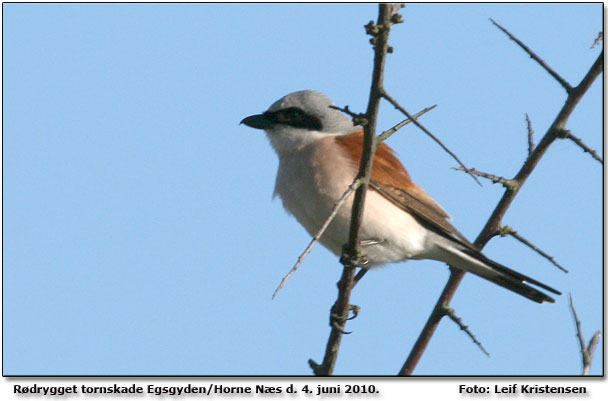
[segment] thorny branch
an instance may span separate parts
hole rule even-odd
[[[588,375],[591,367],[593,356],[601,335],[601,331],[596,331],[593,336],[588,345],[586,347],[584,337],[582,331],[582,326],[579,318],[574,306],[573,301],[571,294],[569,294],[569,298],[570,308],[574,319],[577,332],[577,338],[578,338],[582,356],[582,362],[583,368],[582,375]]]
[[[289,278],[293,275],[307,255],[311,252],[313,247],[319,240],[341,207],[355,190],[363,183],[363,179],[355,179],[353,183],[349,186],[342,196],[335,204],[330,214],[322,226],[311,240],[306,248],[298,258],[295,264],[283,278],[273,294],[272,298],[274,298],[282,288]]]
[[[460,329],[466,333],[480,349],[486,356],[490,357],[490,355],[487,351],[482,344],[471,331],[468,326],[463,323],[461,318],[456,315],[455,310],[447,305],[444,305],[443,310],[444,314],[450,318],[454,322],[458,325]]]
[[[479,171],[474,168],[471,168],[467,170],[470,173],[490,180],[494,183],[499,183],[505,187],[505,188],[514,189],[517,187],[517,182],[511,179],[508,179],[491,174]],[[465,171],[462,167],[455,167],[454,170]]]
[[[592,48],[596,47],[597,45],[603,41],[603,31],[602,31],[598,33],[598,35],[594,41],[591,47]]]
[[[554,265],[564,272],[568,274],[568,270],[555,261],[555,258],[549,255],[523,237],[515,230],[508,226],[502,226],[499,230],[498,234],[502,236],[509,235],[516,239],[530,248],[548,260]]]
[[[350,116],[352,119],[354,125],[359,125],[364,126],[367,124],[367,120],[365,116],[365,114],[355,113],[350,110],[348,105],[347,105],[343,108],[334,105],[330,105],[329,107],[335,109],[344,113]]]
[[[572,133],[568,130],[562,130],[560,137],[560,138],[573,140],[572,141],[584,150],[583,151],[587,153],[588,153],[596,160],[603,164],[603,158],[600,157],[595,150],[592,149],[583,143],[582,139],[579,138],[571,134]]]
[[[520,189],[552,143],[559,138],[560,131],[564,129],[570,116],[579,102],[595,80],[603,71],[603,50],[577,87],[572,87],[556,73],[542,60],[518,39],[492,20],[493,24],[497,26],[521,47],[567,90],[568,95],[564,105],[547,131],[514,178],[518,184],[517,189],[507,189],[474,243],[480,250],[489,241],[500,228],[502,219]],[[449,304],[465,274],[464,271],[450,267],[450,276],[429,318],[408,357],[399,373],[401,375],[411,375],[429,343],[443,316],[442,308]]]
[[[536,61],[552,76],[564,87],[569,95],[573,89],[569,83],[558,74],[543,60],[521,41],[512,34],[506,29],[491,18],[490,17],[490,21],[497,27],[510,37],[509,38],[519,45],[523,50],[527,53]]]
[[[376,148],[376,138],[375,134],[378,112],[381,98],[386,54],[393,50],[389,48],[388,41],[390,30],[393,24],[402,22],[401,17],[397,12],[403,5],[380,4],[378,17],[376,24],[370,21],[365,27],[368,34],[372,37],[370,41],[374,49],[374,64],[372,76],[372,82],[367,110],[365,114],[363,149],[360,167],[357,177],[364,181],[356,191],[353,203],[348,243],[345,247],[341,260],[344,266],[343,274],[338,284],[339,289],[338,298],[331,311],[333,322],[322,365],[311,360],[308,361],[315,375],[332,375],[335,366],[342,337],[344,325],[352,308],[350,304],[350,294],[352,290],[354,281],[354,273],[357,266],[363,265],[361,245],[359,235],[366,193],[371,173],[371,168]]]
[[[470,169],[468,169],[452,151],[438,138],[436,136],[420,123],[391,96],[386,90],[382,89],[381,96],[391,103],[395,108],[405,114],[409,119],[413,121],[415,125],[429,136],[437,143],[451,156],[459,163],[463,171],[467,172],[477,183],[481,185],[481,184],[474,174],[471,173]]]
[[[408,118],[397,124],[391,128],[385,131],[377,136],[377,142],[380,143],[387,139],[404,126],[415,121],[419,117],[436,107],[436,105],[433,105],[424,109],[417,113],[412,116],[414,118]]]
[[[310,360],[310,365],[316,375],[331,375],[335,365],[342,335],[348,333],[344,331],[346,321],[355,317],[359,308],[349,303],[351,289],[368,271],[362,267],[355,277],[355,268],[365,262],[358,233],[374,153],[379,143],[407,123],[413,122],[434,139],[461,164],[460,170],[464,170],[473,176],[477,175],[494,180],[504,185],[507,190],[475,242],[480,249],[499,231],[501,220],[516,194],[552,142],[558,138],[566,138],[564,127],[572,111],[598,75],[604,70],[601,61],[603,57],[603,51],[578,87],[572,87],[526,46],[509,32],[493,21],[491,21],[518,44],[567,90],[568,98],[555,120],[536,148],[533,143],[533,132],[529,118],[526,114],[528,126],[529,157],[515,178],[509,180],[466,168],[438,139],[415,120],[428,109],[413,116],[403,109],[382,87],[384,65],[386,54],[393,50],[388,44],[388,34],[392,24],[402,22],[397,10],[402,6],[381,4],[377,23],[370,22],[366,27],[366,32],[372,36],[371,42],[375,50],[372,87],[367,112],[363,114],[355,114],[347,108],[341,109],[364,127],[364,148],[359,173],[356,182],[360,182],[353,205],[350,235],[341,260],[345,267],[341,279],[338,283],[339,291],[338,299],[332,308],[330,318],[331,331],[322,365]],[[411,374],[424,351],[442,317],[447,315],[464,330],[483,351],[487,353],[475,337],[449,307],[449,303],[464,275],[462,271],[450,267],[451,273],[447,283],[432,313],[402,369],[400,374]],[[376,137],[375,130],[379,101],[382,96],[406,115],[407,119]],[[295,268],[322,234],[322,231],[311,242],[296,264]],[[600,337],[597,332],[587,348],[592,353]],[[597,154],[581,146],[596,158]],[[293,268],[283,282],[295,271]],[[354,312],[354,317],[349,317],[350,311]],[[325,223],[331,222],[331,217]]]
[[[531,155],[533,151],[535,146],[534,143],[534,132],[531,121],[528,114],[526,113],[526,117],[528,136],[528,156],[530,156]]]

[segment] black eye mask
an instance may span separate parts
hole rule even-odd
[[[302,110],[296,107],[289,107],[289,108],[278,110],[274,112],[264,112],[264,116],[278,124],[283,124],[298,128],[302,128],[310,130],[321,131],[323,127],[320,119],[315,116],[307,114]]]

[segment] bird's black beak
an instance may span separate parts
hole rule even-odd
[[[258,129],[265,129],[273,126],[277,123],[266,114],[259,114],[255,115],[249,116],[243,119],[239,124],[244,124],[250,127]]]

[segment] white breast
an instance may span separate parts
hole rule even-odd
[[[287,154],[279,154],[280,163],[276,179],[275,192],[282,199],[284,207],[304,226],[311,236],[315,235],[331,212],[335,203],[343,194],[356,176],[357,168],[331,137],[322,137],[302,148],[298,152]],[[418,258],[424,254],[425,243],[427,230],[419,224],[414,218],[373,190],[368,190],[360,239],[377,241],[376,244],[364,247],[364,252],[372,265]],[[327,230],[319,241],[337,255],[341,254],[343,245],[348,241],[353,194],[350,199],[344,204]]]

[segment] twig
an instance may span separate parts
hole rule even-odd
[[[578,86],[569,91],[568,96],[564,105],[547,131],[532,153],[524,163],[514,179],[518,181],[520,187],[524,184],[551,144],[558,138],[557,131],[565,126],[570,116],[578,103],[603,70],[603,50]],[[462,270],[450,268],[451,272],[447,283],[438,299],[432,312],[402,368],[399,375],[411,375],[429,343],[442,317],[441,309],[450,302],[465,274]],[[506,190],[487,222],[474,243],[480,250],[491,239],[500,227],[502,219],[518,192],[506,188]]]
[[[348,115],[352,118],[353,122],[353,124],[357,126],[358,125],[365,126],[367,123],[367,119],[366,119],[364,114],[357,113],[353,112],[350,110],[348,105],[347,105],[343,108],[334,105],[330,105],[329,107],[336,110],[340,111]]]
[[[328,107],[342,112],[348,115],[352,118],[354,119],[357,118],[362,117],[362,114],[357,113],[353,112],[350,110],[348,105],[347,105],[343,108],[333,105],[331,105]]]
[[[470,168],[467,172],[490,180],[494,183],[498,183],[502,184],[506,188],[513,189],[517,188],[517,182],[511,179],[508,179],[483,172],[479,171],[474,168]],[[466,171],[463,167],[453,167],[454,170],[462,171]]]
[[[588,364],[589,356],[586,347],[584,337],[583,338],[581,323],[575,308],[574,307],[573,300],[571,294],[569,294],[570,307],[575,323],[577,334],[577,338],[579,341],[579,345],[581,350],[583,363],[583,368]]]
[[[548,260],[554,265],[566,273],[569,271],[555,261],[554,257],[549,255],[543,251],[526,239],[519,234],[515,230],[508,226],[502,226],[499,230],[499,234],[504,237],[504,236],[509,235],[513,237],[533,250]]]
[[[510,37],[509,38],[515,42],[532,58],[538,63],[554,78],[562,85],[568,94],[570,94],[572,90],[571,85],[551,68],[548,64],[537,55],[527,46],[511,33],[506,29],[504,28],[491,18],[490,17],[490,21],[497,27]]]
[[[572,133],[568,130],[562,130],[560,137],[560,138],[573,140],[572,141],[584,150],[583,151],[587,153],[588,153],[596,160],[603,164],[603,158],[602,158],[598,155],[596,151],[587,146],[581,139],[571,134]]]
[[[465,172],[466,171],[480,186],[481,183],[460,160],[457,156],[432,133],[425,127],[416,120],[416,118],[403,108],[391,95],[386,92],[386,90],[382,89],[381,95],[388,101],[397,109],[407,116],[414,124],[429,136],[437,143],[450,155],[458,162]]]
[[[331,329],[326,348],[323,363],[319,364],[310,358],[308,361],[309,365],[316,376],[327,376],[332,375],[336,363],[342,337],[346,333],[344,330],[345,324],[348,319],[348,315],[351,309],[349,304],[355,267],[346,266],[343,270],[341,278],[338,284],[339,293],[336,301],[331,309],[330,316],[330,325]]]
[[[447,316],[454,322],[459,326],[459,328],[467,334],[486,356],[490,357],[490,355],[487,351],[482,344],[471,331],[468,326],[465,325],[462,321],[462,319],[455,314],[455,310],[447,305],[444,305],[443,307],[445,315]]]
[[[603,33],[602,31],[598,33],[598,35],[594,41],[591,47],[592,48],[596,47],[599,43],[603,41]]]
[[[525,114],[526,118],[528,135],[528,156],[530,156],[531,155],[533,151],[535,146],[534,143],[534,133],[531,121],[528,114],[527,113]]]
[[[590,370],[595,349],[599,341],[601,335],[601,331],[596,331],[590,341],[588,346],[585,345],[584,337],[582,331],[582,326],[579,318],[574,306],[573,301],[571,294],[569,294],[569,298],[570,306],[575,323],[577,335],[582,356],[582,360],[583,368],[582,375],[588,375]]]
[[[320,239],[323,234],[336,215],[338,211],[348,198],[363,182],[361,179],[355,179],[351,185],[347,189],[341,197],[335,204],[330,214],[321,227],[313,237],[308,245],[298,258],[296,263],[284,277],[274,292],[272,298],[274,299],[287,281],[295,272],[299,267],[302,262],[312,250],[314,246]]]
[[[374,62],[371,87],[367,110],[365,116],[367,122],[364,126],[363,148],[359,170],[357,178],[363,180],[356,192],[353,202],[348,242],[345,247],[341,260],[344,266],[342,276],[339,285],[338,297],[332,309],[332,320],[337,323],[332,325],[322,365],[309,359],[309,364],[312,368],[315,375],[332,375],[335,366],[342,337],[344,325],[352,308],[349,303],[354,281],[354,274],[356,267],[360,265],[363,257],[359,235],[363,213],[366,193],[371,173],[371,169],[375,151],[376,138],[375,133],[379,108],[381,97],[386,56],[389,51],[388,40],[391,26],[402,21],[398,11],[403,5],[380,4],[377,23],[370,22],[365,26],[367,31],[372,37],[371,42],[374,49]]]
[[[601,336],[601,332],[600,331],[596,331],[592,337],[587,348],[587,351],[590,356],[590,362],[588,366],[583,370],[583,375],[588,375],[591,367],[591,364],[594,353],[598,343]]]
[[[363,268],[362,267],[356,275],[354,279],[355,285],[359,282],[368,271],[367,269]]]
[[[410,117],[401,122],[377,136],[377,143],[381,143],[387,139],[404,126],[414,121]],[[414,119],[416,119],[434,108],[438,105],[434,105],[429,107],[428,107],[413,115]]]

